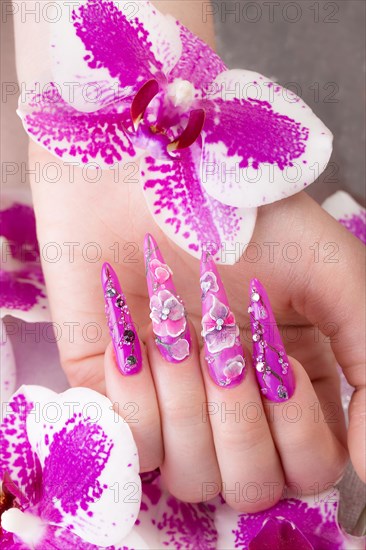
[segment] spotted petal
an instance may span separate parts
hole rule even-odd
[[[162,77],[173,68],[181,54],[181,43],[177,23],[172,17],[163,15],[149,2],[128,2],[124,0],[84,0],[73,5],[62,6],[62,17],[52,26],[51,45],[53,64],[53,80],[62,86],[63,97],[67,102],[70,95],[70,87],[61,83],[73,83],[73,107],[82,111],[93,111],[119,99],[129,97],[145,82],[153,76]]]
[[[38,505],[38,513],[44,520],[65,527],[87,542],[103,546],[118,543],[131,529],[137,518],[141,495],[137,450],[129,426],[112,409],[110,401],[98,393],[86,388],[73,388],[59,395],[54,394],[45,399],[38,399],[41,415],[41,422],[34,413],[27,416],[27,433],[32,448],[36,453],[43,470],[42,483],[42,497]]]
[[[267,548],[281,548],[285,549],[300,548],[304,550],[343,550],[347,548],[360,549],[364,547],[364,537],[357,538],[349,535],[342,531],[337,521],[337,515],[339,496],[337,489],[319,495],[316,501],[309,497],[283,499],[268,510],[252,514],[239,514],[232,510],[225,504],[218,506],[215,516],[215,521],[219,534],[217,549],[221,550],[231,548],[260,550],[266,548],[265,543],[270,540],[272,544]],[[267,538],[270,532],[272,538]]]
[[[55,85],[51,84],[41,95],[34,95],[31,103],[27,106],[20,103],[18,113],[22,119],[24,127],[32,139],[54,154],[69,162],[79,162],[80,166],[88,162],[97,169],[108,167],[117,162],[123,161],[135,156],[135,152],[126,134],[125,128],[129,123],[129,105],[125,103],[106,107],[94,113],[85,113],[75,110],[73,106],[64,101]]]
[[[203,133],[205,137],[204,142],[202,172],[202,182],[207,192],[216,199],[230,205],[240,207],[253,207],[274,202],[289,196],[309,186],[325,168],[332,152],[332,134],[300,98],[261,75],[250,71],[232,70],[221,74],[215,81],[214,90],[204,105],[206,110],[206,121]]]
[[[238,209],[224,205],[210,197],[202,187],[200,180],[199,169],[201,158],[201,147],[196,143],[188,149],[179,152],[179,159],[166,160],[157,160],[151,157],[146,157],[141,164],[141,173],[144,184],[145,197],[156,222],[167,235],[182,248],[199,259],[201,247],[211,243],[218,253],[212,254],[219,263],[233,264],[239,259],[245,247],[249,242],[253,232],[256,218],[256,209]]]
[[[16,370],[14,352],[10,338],[7,333],[5,324],[1,318],[0,320],[0,404],[8,402],[8,401],[14,392],[16,380]]]
[[[35,408],[34,400],[22,387],[12,397],[8,403],[4,404],[2,411],[4,416],[0,427],[1,435],[0,472],[1,481],[7,471],[12,481],[15,482],[21,494],[20,505],[35,505],[38,499],[40,486],[41,474],[41,467],[40,462],[35,451],[32,447],[29,440],[26,423],[28,414]],[[42,387],[37,394],[38,400],[41,393],[44,398]]]
[[[0,304],[2,316],[11,315],[22,319],[28,322],[49,321],[50,317],[44,281],[40,261],[40,253],[37,240],[34,211],[27,196],[20,193],[13,194],[3,193],[2,198],[2,208],[0,212],[0,237],[3,254],[2,268],[0,272],[1,292]]]
[[[165,548],[174,549],[215,550],[218,536],[214,521],[215,506],[210,502],[192,504],[179,501],[167,492],[160,480],[160,476],[157,470],[148,474],[143,474],[143,495],[139,523],[133,530],[142,538],[140,544],[132,547],[143,550],[148,549],[160,549]],[[207,489],[208,494],[214,484],[207,483]],[[202,487],[205,492],[206,487]]]
[[[182,45],[182,53],[178,62],[170,75],[171,79],[178,78],[189,81],[195,86],[196,90],[201,90],[203,96],[212,92],[212,85],[216,77],[223,72],[228,70],[221,58],[204,42],[197,36],[179,23],[179,28]]]
[[[347,193],[343,191],[337,191],[323,202],[322,207],[331,215],[336,219],[357,238],[366,245],[366,209],[358,203]]]

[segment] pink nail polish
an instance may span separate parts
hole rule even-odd
[[[269,400],[277,402],[282,402],[288,399],[293,395],[294,389],[294,378],[271,307],[267,294],[262,285],[257,279],[253,279],[250,284],[250,306],[248,310],[250,317],[252,331],[253,347],[253,363],[256,370],[257,378],[262,392]]]
[[[239,328],[236,323],[234,315],[230,309],[224,287],[213,260],[208,252],[204,252],[201,261],[201,274],[200,283],[202,294],[202,333],[205,349],[205,356],[211,376],[217,385],[224,387],[236,387],[245,377],[245,364],[244,353],[239,336]]]
[[[163,358],[167,361],[173,363],[179,363],[189,356],[191,344],[191,340],[185,307],[177,293],[172,278],[172,272],[169,266],[165,264],[157,244],[153,237],[148,233],[145,238],[144,247],[144,251],[148,291],[150,298],[150,317],[152,321],[156,344]]]
[[[105,307],[108,324],[113,343],[118,366],[122,374],[127,375],[137,374],[142,369],[142,360],[140,342],[129,311],[124,294],[122,292],[118,278],[112,267],[106,262],[102,268],[102,272],[101,276],[105,300]]]

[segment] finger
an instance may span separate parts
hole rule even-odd
[[[348,445],[352,461],[357,472],[362,479],[366,481],[366,440],[364,436],[366,429],[366,398],[365,339],[366,331],[364,310],[365,298],[365,249],[361,242],[353,236],[325,212],[321,211],[317,216],[318,231],[321,236],[324,227],[328,226],[332,236],[333,246],[336,251],[335,263],[328,263],[329,247],[319,247],[322,251],[318,262],[313,264],[311,282],[303,285],[300,305],[306,317],[314,324],[318,324],[323,332],[331,337],[331,345],[337,359],[348,381],[355,389],[349,409]]]
[[[189,502],[200,502],[214,497],[219,493],[221,481],[219,469],[216,458],[210,423],[206,421],[206,397],[199,364],[199,356],[196,338],[192,338],[192,350],[190,356],[178,365],[173,365],[163,359],[156,346],[154,337],[151,333],[147,339],[147,345],[149,358],[159,401],[165,452],[163,464],[161,470],[166,486],[171,493],[181,500]],[[206,496],[206,487],[211,487],[210,494]]]
[[[201,359],[206,389],[208,411],[207,416],[212,428],[222,481],[221,491],[226,502],[233,508],[243,513],[253,513],[272,507],[281,497],[284,486],[284,477],[280,460],[274,444],[264,411],[258,388],[250,364],[247,360],[247,373],[243,382],[238,387],[225,389],[216,386],[209,374],[203,353]],[[211,490],[209,485],[207,491]]]
[[[313,386],[307,374],[296,360],[290,362],[283,345],[266,291],[260,281],[253,279],[250,284],[250,305],[249,309],[253,343],[253,358],[258,382],[262,392],[267,416],[273,437],[284,467],[287,482],[300,484],[300,494],[312,492],[316,486],[320,491],[328,488],[329,484],[338,481],[344,469],[347,458],[347,452],[327,425]],[[339,406],[332,420],[343,425],[343,412]],[[328,401],[332,400],[332,394],[328,395]],[[330,402],[321,404],[327,406]]]
[[[343,412],[332,399],[331,394],[326,403],[319,402],[311,382],[305,370],[295,358],[289,358],[290,366],[293,370],[295,382],[295,389],[292,397],[285,402],[277,403],[264,399],[265,409],[272,436],[280,455],[286,479],[286,484],[300,494],[312,494],[316,495],[328,489],[342,477],[348,458],[347,451],[335,436],[329,426],[328,422],[340,422]],[[323,406],[331,407],[332,413],[327,420],[323,412]]]
[[[271,506],[281,497],[284,481],[281,464],[265,416],[258,387],[251,368],[247,368],[247,375],[244,381],[244,352],[239,339],[239,330],[229,306],[226,294],[217,269],[210,255],[204,253],[201,264],[202,314],[202,334],[204,341],[204,350],[201,357],[202,368],[204,375],[210,422],[212,427],[217,457],[219,463],[222,481],[222,492],[227,504],[242,512],[256,512]]]
[[[181,500],[192,502],[202,501],[202,487],[208,483],[214,483],[219,491],[220,477],[215,454],[210,424],[202,420],[206,399],[200,368],[198,348],[194,330],[187,322],[185,309],[181,301],[177,296],[173,282],[171,269],[165,264],[157,245],[151,235],[147,235],[145,241],[146,272],[150,299],[152,326],[148,332],[146,341],[149,359],[159,402],[165,451],[162,473],[165,483],[172,494]]]
[[[106,306],[106,311],[112,342],[105,354],[105,373],[107,393],[113,404],[115,410],[131,427],[139,452],[141,471],[150,471],[161,465],[163,457],[163,449],[159,411],[155,390],[145,351],[141,346],[136,328],[116,274],[110,264],[104,264],[102,270],[102,283]]]
[[[161,466],[163,459],[163,446],[159,410],[154,385],[145,350],[142,348],[142,369],[137,375],[129,376],[122,375],[118,367],[112,344],[109,344],[105,354],[105,374],[107,394],[113,405],[114,409],[129,425],[132,431],[138,450],[140,466],[140,472],[151,471]]]

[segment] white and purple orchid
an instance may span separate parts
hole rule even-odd
[[[323,202],[322,207],[349,231],[363,243],[366,244],[366,209],[361,205],[349,194],[343,191],[337,191]]]
[[[36,233],[35,217],[28,193],[3,191],[1,195],[0,224],[0,238],[2,253],[0,272],[0,284],[1,288],[0,303],[0,375],[1,385],[0,402],[6,402],[14,392],[16,381],[16,370],[14,353],[10,337],[7,331],[7,325],[2,319],[8,315],[19,318],[26,322],[49,321],[50,316],[43,275],[40,260],[40,253]]]
[[[65,161],[88,163],[104,168],[139,158],[144,194],[155,220],[166,234],[189,253],[198,256],[205,242],[214,243],[218,252],[222,244],[236,248],[229,261],[235,262],[249,242],[255,225],[257,207],[289,196],[309,185],[326,166],[332,150],[332,134],[299,97],[259,74],[244,70],[229,70],[213,50],[172,17],[162,15],[148,2],[129,3],[122,0],[82,0],[71,12],[64,8],[59,21],[51,25],[51,49],[52,67],[35,83],[32,98],[28,103],[20,102],[18,111],[31,138]],[[222,256],[217,252],[216,258],[219,262]],[[135,9],[130,13],[131,3]]]
[[[336,489],[317,495],[317,499],[307,497],[285,498],[268,510],[252,514],[239,514],[233,510],[219,497],[197,504],[190,504],[179,501],[166,491],[162,483],[158,471],[142,475],[142,499],[139,517],[133,531],[135,536],[140,535],[140,548],[164,548],[180,550],[184,548],[188,550],[229,550],[234,549],[253,550],[351,550],[363,549],[364,538],[356,538],[345,533],[339,526],[337,520],[339,493]]]
[[[45,388],[24,385],[10,400],[1,427],[2,453],[0,463],[1,484],[0,488],[1,546],[4,550],[44,550],[71,548],[75,550],[97,550],[104,548],[111,550],[149,550],[159,548],[198,550],[225,550],[237,548],[245,550],[294,550],[357,550],[364,547],[364,538],[351,537],[342,531],[336,520],[339,497],[337,489],[317,496],[317,501],[310,498],[292,498],[282,500],[268,510],[253,514],[239,514],[230,508],[220,497],[196,505],[181,502],[168,493],[161,483],[159,471],[142,475],[142,495],[138,467],[137,451],[128,425],[114,413],[110,401],[94,391],[84,388],[74,388],[59,395]]]
[[[22,386],[8,404],[1,428],[2,451],[0,460],[1,492],[1,548],[22,550],[30,549],[72,548],[76,550],[95,550],[113,545],[121,549],[120,542],[129,534],[138,516],[141,497],[141,482],[138,474],[139,466],[136,447],[129,427],[113,410],[111,402],[103,396],[87,388],[73,388],[61,394],[36,386]]]
[[[40,252],[36,234],[36,225],[34,212],[28,194],[3,192],[1,196],[0,225],[0,236],[2,252],[2,259],[0,272],[1,292],[0,302],[1,316],[12,315],[27,322],[50,321],[50,316],[40,258]]]
[[[7,333],[5,324],[1,318],[0,320],[0,404],[8,401],[8,400],[14,392],[16,387],[16,373],[15,358],[12,343]]]

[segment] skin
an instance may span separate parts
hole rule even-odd
[[[135,182],[113,183],[113,172],[105,171],[97,185],[85,181],[81,170],[76,168],[74,182],[70,183],[63,163],[32,142],[29,151],[31,165],[39,161],[41,169],[47,162],[59,162],[64,177],[57,183],[31,180],[40,246],[50,242],[58,242],[64,253],[58,262],[43,261],[53,319],[63,329],[59,346],[62,365],[72,385],[83,385],[105,392],[130,424],[138,446],[142,472],[160,466],[166,485],[175,496],[187,501],[199,501],[213,496],[221,490],[230,505],[240,511],[253,512],[269,507],[281,496],[285,483],[306,493],[327,489],[327,484],[339,480],[349,455],[357,472],[365,481],[365,364],[363,339],[366,332],[364,315],[365,289],[364,246],[304,193],[260,208],[256,228],[247,255],[234,266],[224,266],[219,268],[246,347],[250,347],[247,312],[249,280],[254,276],[261,280],[268,293],[284,339],[296,380],[296,391],[289,403],[295,403],[302,415],[297,422],[288,421],[286,403],[275,407],[260,396],[247,349],[247,375],[241,386],[227,391],[216,387],[208,376],[204,359],[200,351],[200,312],[199,262],[180,250],[160,232],[147,210],[140,185]],[[191,356],[178,366],[167,365],[156,349],[151,329],[141,243],[146,232],[154,234],[167,263],[173,268],[175,284],[186,305],[195,338]],[[117,369],[104,316],[104,304],[100,281],[100,269],[104,260],[110,262],[116,269],[144,346],[144,368],[139,375],[124,378]],[[213,40],[212,24],[202,24],[201,2],[164,2],[155,2],[162,11],[171,13],[212,44]],[[18,22],[16,28],[19,79],[30,78],[30,55],[38,46],[31,41],[32,23],[26,29]],[[347,435],[340,401],[339,380],[335,362],[340,364],[349,383],[355,388],[350,407],[350,422]],[[208,402],[225,411],[234,410],[236,405],[250,403],[261,412],[259,422],[252,422],[244,415],[207,414]],[[102,258],[94,263],[82,251],[84,244],[93,242],[101,246]],[[298,262],[291,262],[283,253],[288,242],[296,243],[302,252]],[[103,334],[92,343],[93,333],[84,331],[87,323],[97,323]],[[327,243],[337,243],[336,262],[329,262]],[[76,242],[73,261],[69,253],[68,242]],[[278,243],[271,259],[268,243]],[[319,258],[314,255],[314,243],[319,243]],[[261,259],[253,262],[259,247],[262,252]],[[74,336],[70,338],[69,324],[74,322]],[[119,258],[115,256],[116,242],[119,250]],[[288,249],[288,257],[295,251]]]

